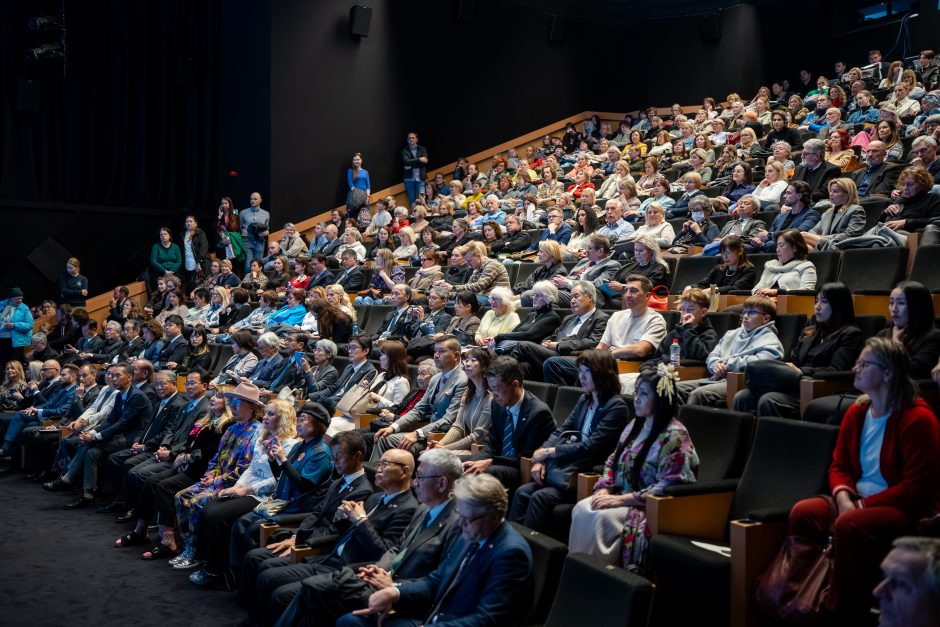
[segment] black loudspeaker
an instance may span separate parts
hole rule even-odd
[[[51,282],[55,282],[61,275],[65,266],[66,260],[73,256],[71,252],[64,248],[58,241],[51,237],[46,237],[26,258]]]
[[[349,17],[349,23],[350,35],[356,37],[367,37],[369,33],[372,15],[372,8],[359,5],[354,5],[350,8]]]
[[[721,34],[719,22],[719,14],[715,13],[705,17],[699,27],[699,32],[702,43],[715,43],[719,42],[721,38]]]
[[[475,0],[458,0],[457,7],[457,20],[462,23],[469,22],[474,18],[475,12]]]
[[[566,27],[563,18],[557,15],[553,15],[550,20],[549,26],[548,41],[552,43],[564,43],[566,36]]]
[[[41,106],[41,81],[25,79],[17,79],[16,106],[18,111],[33,113],[39,113]]]

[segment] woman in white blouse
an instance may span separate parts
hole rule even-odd
[[[408,260],[417,255],[417,247],[415,244],[415,232],[409,225],[400,229],[397,234],[400,241],[400,246],[393,251],[393,258],[396,260]]]
[[[645,211],[646,217],[646,223],[640,226],[635,230],[634,234],[622,240],[634,242],[645,236],[650,236],[654,238],[657,244],[661,247],[668,247],[675,238],[674,230],[671,224],[665,220],[665,211],[662,205],[657,202],[650,202]]]
[[[771,204],[779,204],[782,193],[787,188],[786,172],[782,163],[778,161],[774,160],[767,163],[765,169],[765,177],[757,186],[751,194],[755,196],[760,200],[761,208]]]
[[[407,351],[402,343],[396,340],[387,340],[379,343],[380,358],[379,356],[380,371],[370,384],[370,400],[380,408],[385,408],[398,405],[410,391],[410,384],[407,377],[408,373]]]
[[[445,448],[461,456],[469,456],[472,452],[472,444],[482,443],[488,438],[491,419],[491,406],[492,394],[489,389],[484,374],[492,359],[490,352],[484,348],[472,347],[464,353],[462,364],[468,379],[466,388],[460,402],[460,407],[453,424],[440,441],[428,440],[428,448]]]
[[[508,288],[500,287],[494,287],[489,294],[489,298],[492,309],[485,313],[475,334],[476,343],[480,346],[486,346],[490,339],[513,330],[520,323],[520,319],[515,310],[515,304],[512,293]]]

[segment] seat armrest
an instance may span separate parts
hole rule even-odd
[[[689,381],[709,377],[706,366],[691,366],[681,365],[676,368],[676,372],[678,373],[680,381]]]
[[[648,527],[651,536],[661,533],[698,537],[719,541],[725,537],[732,499],[734,495],[734,491],[726,491],[678,497],[666,496],[648,496],[646,502]]]
[[[814,399],[853,389],[850,381],[840,378],[832,380],[814,379],[804,378],[800,380],[800,415],[803,416],[807,407]]]
[[[668,486],[664,489],[664,496],[687,496],[719,492],[734,491],[738,485],[739,479],[724,479],[726,480],[703,482],[675,484]]]
[[[266,547],[270,538],[281,527],[277,524],[271,523],[262,523],[259,528],[259,547]]]
[[[790,508],[769,508],[765,509],[748,511],[748,521],[764,523],[771,523],[783,521],[787,521],[789,517]]]
[[[744,372],[726,372],[726,379],[727,383],[726,392],[726,405],[729,410],[733,410],[734,397],[737,392],[746,388],[745,377]]]
[[[757,578],[764,573],[778,551],[787,533],[787,524],[785,520],[771,523],[763,523],[752,520],[731,520],[729,537],[731,552],[731,627],[746,627],[763,624],[756,613],[752,600]]]
[[[532,459],[528,457],[520,457],[520,485],[526,483],[530,480],[531,476]]]
[[[591,496],[595,485],[600,478],[600,475],[595,473],[579,473],[577,477],[577,500],[580,501]]]

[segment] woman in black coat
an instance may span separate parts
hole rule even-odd
[[[515,284],[512,289],[514,294],[520,295],[532,289],[535,284],[540,281],[549,281],[557,275],[567,275],[567,268],[562,264],[563,253],[557,241],[550,240],[543,240],[539,244],[536,261],[540,266],[524,280]]]
[[[200,229],[194,216],[188,215],[185,219],[185,227],[180,237],[180,246],[183,258],[181,270],[186,286],[185,294],[195,287],[195,278],[197,274],[208,275],[210,261],[208,240],[205,232]]]
[[[719,293],[743,290],[751,291],[756,280],[756,272],[754,266],[748,261],[746,249],[741,238],[737,236],[727,236],[720,245],[720,254],[724,263],[716,264],[707,276],[695,283],[696,287],[706,289],[715,284]]]
[[[862,333],[854,324],[854,309],[852,296],[848,288],[842,283],[828,283],[823,286],[816,299],[815,315],[811,318],[785,364],[792,371],[792,375],[781,369],[779,373],[775,370],[753,379],[748,376],[748,388],[740,391],[734,396],[734,409],[762,416],[797,418],[800,410],[799,381],[802,377],[817,378],[824,373],[847,371],[852,368],[861,351],[863,343]]]
[[[558,288],[548,280],[537,282],[532,288],[532,302],[535,309],[526,316],[512,331],[498,335],[491,339],[488,347],[499,355],[509,354],[517,343],[521,341],[529,341],[538,344],[558,329],[561,321],[560,315],[553,310],[558,298]]]

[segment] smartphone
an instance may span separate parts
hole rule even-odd
[[[299,364],[304,357],[304,353],[300,351],[296,351],[298,352],[294,352],[293,357],[296,363]]]

